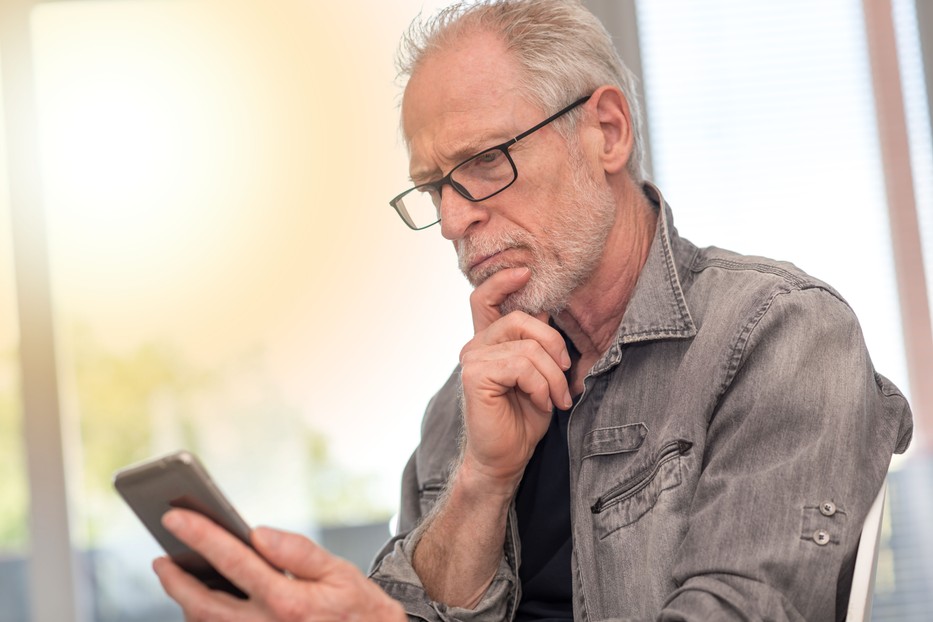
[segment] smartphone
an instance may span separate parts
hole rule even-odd
[[[250,528],[224,496],[195,455],[187,451],[180,451],[120,469],[114,476],[115,488],[175,563],[213,590],[221,590],[243,599],[248,596],[217,571],[199,554],[180,541],[161,525],[162,514],[173,508],[181,508],[196,511],[209,518],[252,548],[249,540]]]

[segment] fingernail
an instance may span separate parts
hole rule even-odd
[[[566,350],[562,352],[561,361],[562,369],[566,370],[570,368],[572,363],[568,352]]]
[[[172,531],[183,528],[186,523],[186,519],[180,512],[174,511],[169,511],[163,515],[161,523],[162,522],[163,526]]]
[[[573,404],[573,401],[568,389],[568,391],[565,394],[564,398],[564,402],[566,406],[566,408],[570,408]]]
[[[262,543],[260,544],[266,548],[276,548],[281,540],[280,533],[276,530],[263,527],[258,527],[253,530],[253,538],[254,538]]]
[[[551,399],[548,399],[547,405],[547,409],[550,411],[553,411],[554,409],[553,403],[552,403]]]

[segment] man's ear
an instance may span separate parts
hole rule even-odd
[[[601,143],[599,149],[599,157],[604,171],[608,174],[618,173],[626,168],[634,147],[634,139],[630,109],[627,101],[621,90],[613,86],[604,86],[595,90],[587,107],[594,108],[600,131]]]

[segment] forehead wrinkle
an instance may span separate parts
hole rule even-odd
[[[516,108],[524,107],[527,101],[522,95],[516,76],[520,69],[509,54],[503,41],[493,34],[481,32],[467,38],[458,38],[451,46],[437,51],[425,60],[410,77],[402,99],[402,127],[409,153],[409,177],[413,180],[439,179],[462,161],[511,138],[521,129],[515,123],[523,116],[516,113]],[[483,92],[484,96],[477,99],[476,92]]]
[[[511,135],[504,132],[493,132],[479,138],[475,137],[460,142],[454,146],[445,148],[441,147],[437,149],[440,160],[439,164],[448,166],[443,170],[436,162],[433,166],[412,169],[410,176],[411,181],[415,183],[423,182],[442,177],[450,170],[467,159],[479,154],[483,151],[510,139]]]

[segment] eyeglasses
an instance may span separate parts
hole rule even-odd
[[[505,190],[517,180],[517,169],[508,150],[511,146],[589,100],[589,95],[577,100],[526,131],[503,143],[482,151],[457,165],[442,179],[415,186],[396,196],[389,202],[409,228],[419,231],[440,222],[441,193],[444,185],[449,185],[459,194],[471,202],[478,202],[488,199]]]

